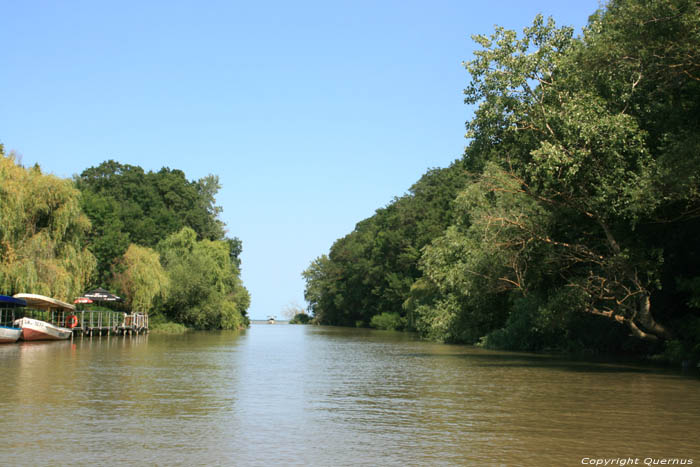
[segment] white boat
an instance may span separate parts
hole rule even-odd
[[[17,327],[12,327],[8,326],[0,325],[0,343],[13,343],[17,341],[20,337],[22,333],[22,329]]]
[[[0,295],[0,343],[13,343],[18,341],[22,332],[21,328],[12,326],[13,321],[18,315],[22,317],[23,313],[20,309],[27,306],[24,300],[2,295]]]
[[[21,337],[23,341],[46,340],[60,340],[69,339],[72,334],[72,330],[68,328],[60,327],[44,321],[25,317],[15,321],[14,324],[21,328]]]
[[[75,312],[75,306],[59,300],[44,296],[35,294],[23,294],[15,294],[13,298],[25,300],[29,308],[41,310],[45,312],[49,320],[55,323],[65,323],[71,327],[77,324],[77,319],[73,313]],[[21,339],[26,341],[41,340],[60,340],[69,339],[72,334],[72,329],[68,327],[64,327],[45,321],[28,317],[24,317],[16,320],[13,324],[22,328],[22,334]]]

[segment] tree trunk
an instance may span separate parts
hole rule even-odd
[[[617,321],[624,322],[631,329],[632,335],[640,339],[648,341],[655,342],[659,340],[659,339],[656,335],[647,333],[643,331],[636,325],[632,319],[628,318],[622,318]]]
[[[655,321],[655,320],[651,312],[651,306],[649,294],[645,294],[641,299],[641,301],[638,312],[634,320],[646,331],[660,338],[667,339],[673,337],[666,327]]]
[[[625,321],[632,331],[633,335],[645,340],[655,341],[659,338],[668,339],[671,335],[667,328],[655,321],[651,311],[651,306],[649,294],[639,281],[635,270],[633,275],[634,279],[633,281],[639,291],[644,291],[638,307],[634,316],[630,319],[625,319]],[[613,252],[617,255],[621,253],[621,249],[607,224],[598,218],[598,223],[602,228],[606,236],[609,245]]]

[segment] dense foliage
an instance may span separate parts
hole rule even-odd
[[[98,260],[97,281],[110,283],[125,295],[134,309],[150,309],[156,312],[155,322],[164,319],[201,329],[234,329],[248,325],[246,313],[250,298],[240,279],[240,264],[241,242],[236,238],[226,238],[223,223],[217,218],[222,209],[215,205],[215,196],[220,187],[217,176],[210,175],[197,181],[188,181],[182,171],[164,168],[157,172],[145,172],[141,167],[122,164],[111,160],[82,172],[74,181],[83,194],[83,208],[92,221],[93,227],[90,247]]]
[[[306,313],[303,312],[297,313],[290,319],[289,324],[308,324],[312,321],[312,317]]]
[[[416,193],[401,198],[357,226],[354,232],[334,244],[329,255],[320,257],[305,271],[307,300],[318,321],[334,324],[369,324],[375,315],[394,313],[405,319],[406,325],[434,339],[520,349],[661,350],[700,358],[699,276],[700,183],[700,6],[691,0],[615,0],[592,16],[581,37],[540,17],[520,35],[498,27],[492,36],[474,36],[482,48],[466,66],[471,76],[465,101],[479,106],[467,128],[470,142],[463,159],[445,171],[468,172],[459,185],[438,184],[435,189],[446,201],[426,206]],[[425,237],[414,234],[429,222]]]
[[[220,240],[224,237],[223,223],[217,217],[221,209],[215,205],[215,196],[220,187],[217,176],[210,175],[197,181],[188,181],[182,171],[163,168],[157,172],[145,172],[141,167],[123,164],[110,160],[97,166],[86,169],[75,179],[76,185],[82,192],[82,207],[92,221],[93,227],[90,239],[90,247],[98,260],[98,280],[104,280],[110,277],[114,261],[126,252],[130,243],[152,248],[169,235],[188,226],[195,231],[199,239]]]
[[[114,276],[113,283],[125,296],[127,306],[135,312],[148,312],[153,309],[154,301],[157,297],[167,297],[170,280],[161,263],[160,255],[154,250],[134,244],[131,244],[123,256],[119,258],[115,268],[118,272]]]
[[[240,279],[241,240],[224,237],[224,224],[217,218],[221,208],[215,205],[215,196],[219,188],[218,178],[211,175],[195,182],[188,181],[182,171],[164,168],[157,172],[145,172],[142,168],[108,161],[86,170],[72,181],[41,173],[39,166],[27,169],[16,163],[14,155],[5,155],[0,146],[0,293],[9,294],[20,292],[38,293],[70,301],[94,286],[105,286],[124,296],[129,310],[154,313],[154,322],[174,321],[195,328],[237,329],[248,324],[246,313],[251,298]]]
[[[6,155],[0,144],[0,293],[11,295],[20,292],[30,292],[48,295],[65,300],[70,300],[84,291],[95,268],[95,258],[86,247],[87,236],[90,230],[90,222],[80,209],[80,194],[70,181],[43,174],[38,166],[27,169],[17,163],[13,154]]]
[[[400,310],[413,284],[422,274],[418,266],[422,248],[442,232],[452,221],[451,202],[466,182],[468,176],[459,162],[448,168],[431,170],[415,184],[407,195],[396,199],[386,207],[378,210],[374,216],[359,223],[352,233],[334,243],[328,256],[318,257],[303,274],[307,282],[305,297],[319,322],[327,324],[356,326],[368,325],[373,315]]]
[[[159,243],[157,248],[161,255],[163,265],[169,281],[169,291],[160,308],[165,315],[177,322],[199,329],[235,329],[247,326],[248,322],[246,311],[250,303],[249,294],[242,284],[237,264],[233,259],[235,252],[231,251],[230,243],[225,241],[197,240],[195,231],[187,227],[171,235]]]

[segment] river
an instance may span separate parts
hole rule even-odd
[[[598,459],[636,459],[638,466],[671,458],[700,464],[700,379],[695,375],[631,364],[574,361],[554,356],[499,352],[420,341],[408,334],[357,329],[284,325],[255,325],[243,332],[194,332],[176,336],[78,338],[71,342],[36,342],[0,346],[0,465],[84,465],[93,464],[158,465],[237,465],[244,466],[305,465],[336,466],[365,465],[590,465]]]

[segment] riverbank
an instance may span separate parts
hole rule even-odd
[[[565,349],[549,348],[532,350],[502,347],[495,345],[488,345],[486,340],[482,339],[475,344],[453,343],[440,342],[423,337],[416,331],[397,329],[393,327],[379,328],[360,326],[337,326],[342,328],[355,329],[372,329],[380,331],[403,333],[430,342],[442,345],[454,345],[477,348],[494,351],[525,353],[535,355],[542,355],[579,361],[602,362],[618,362],[622,363],[646,365],[657,368],[679,369],[690,374],[700,373],[700,360],[687,356],[678,350],[678,346],[675,342],[671,342],[669,351],[654,354],[634,352],[608,352],[592,349]],[[309,321],[306,325],[321,326],[316,321]]]

